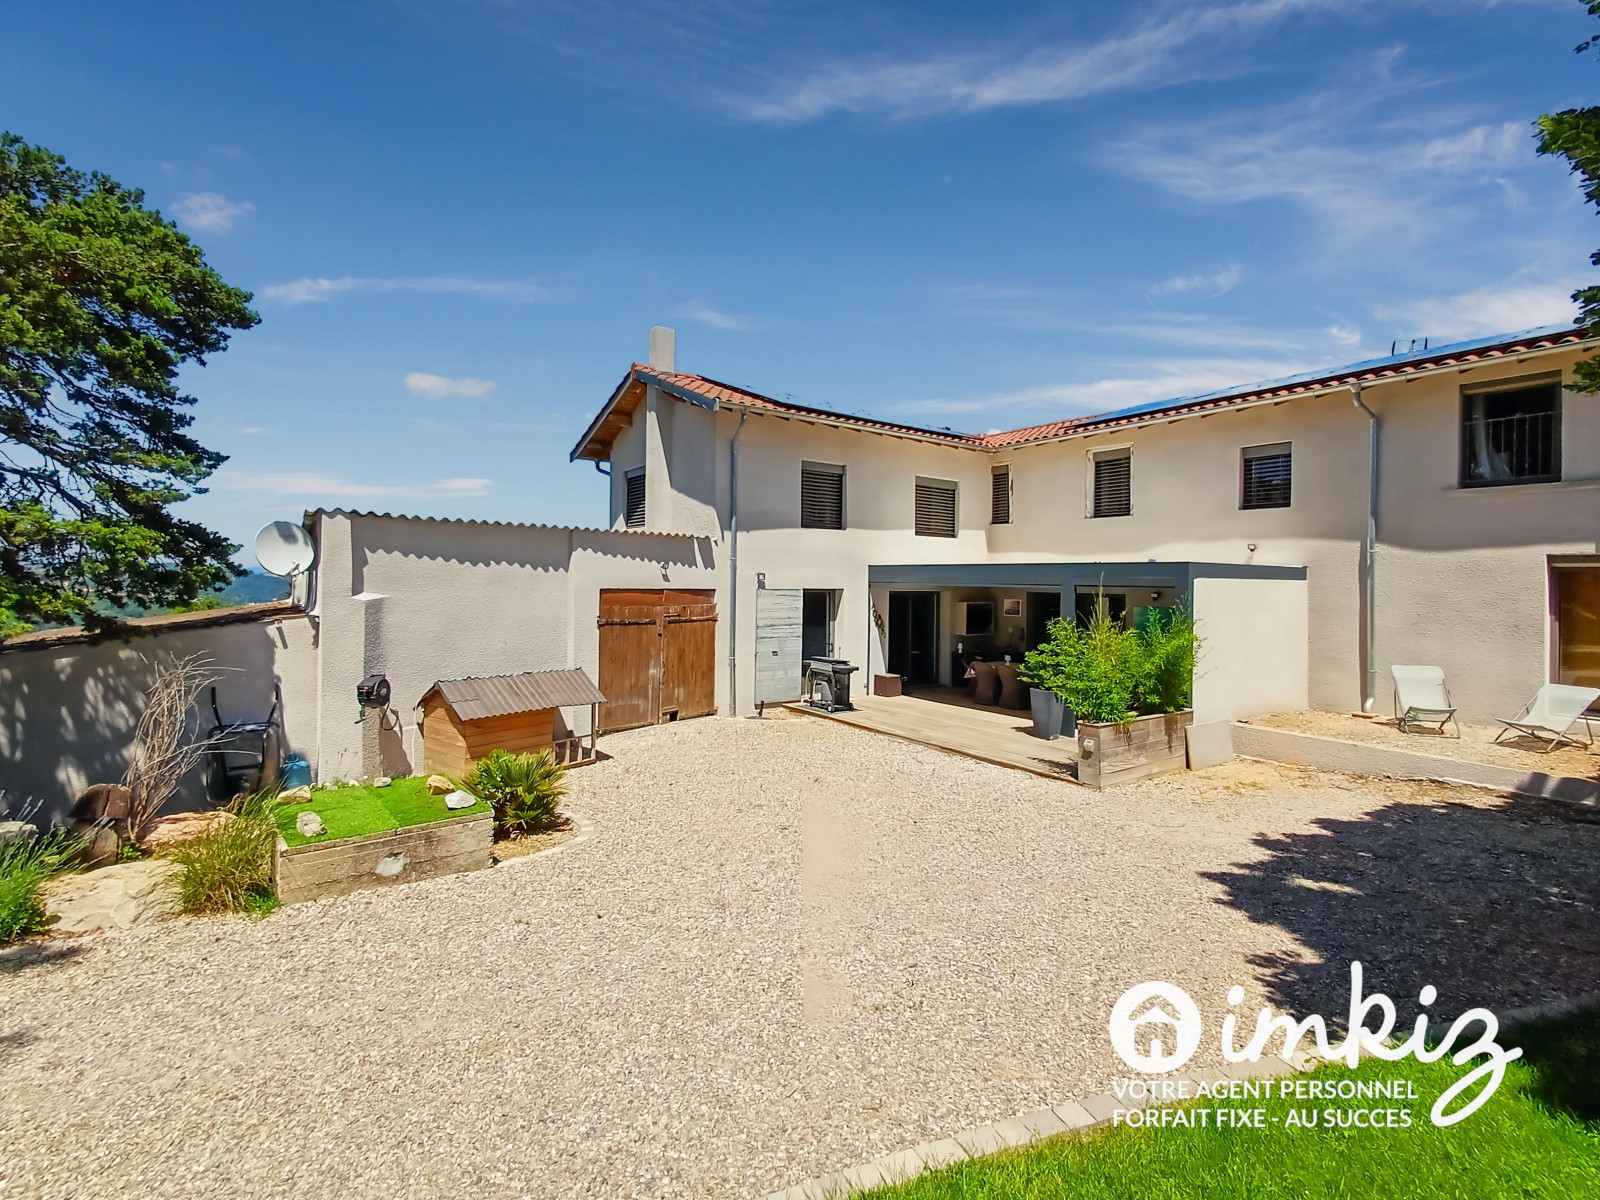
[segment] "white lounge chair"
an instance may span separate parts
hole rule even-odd
[[[1538,740],[1548,740],[1547,752],[1563,741],[1578,745],[1593,746],[1593,730],[1585,711],[1600,698],[1600,689],[1548,683],[1541,686],[1535,697],[1515,719],[1498,719],[1505,728],[1496,736],[1496,742],[1510,729]],[[1580,721],[1585,725],[1585,741],[1581,743],[1569,735],[1569,731]]]
[[[1395,665],[1390,668],[1394,683],[1394,702],[1397,725],[1403,731],[1410,732],[1412,726],[1430,726],[1442,736],[1446,723],[1455,723],[1456,708],[1452,705],[1445,685],[1443,669],[1433,666],[1409,665]],[[1458,723],[1455,736],[1461,736]]]

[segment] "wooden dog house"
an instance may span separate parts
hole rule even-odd
[[[515,753],[555,751],[557,759],[569,765],[594,761],[597,706],[606,699],[582,669],[436,681],[419,702],[424,771],[459,778],[496,748]],[[590,706],[590,729],[587,748],[581,736],[572,736],[558,716],[559,707]]]

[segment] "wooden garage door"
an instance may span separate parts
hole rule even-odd
[[[606,733],[714,712],[716,608],[711,590],[601,590],[599,621],[599,686],[608,701],[600,706],[599,733]]]
[[[715,649],[716,614],[714,605],[688,605],[678,614],[668,614],[663,619],[663,663],[660,707],[664,718],[671,719],[674,712],[679,719],[714,713]]]

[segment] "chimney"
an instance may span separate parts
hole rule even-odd
[[[648,363],[654,369],[665,372],[675,372],[675,331],[671,328],[658,326],[650,328]]]

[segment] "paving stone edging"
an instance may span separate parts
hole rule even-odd
[[[1295,732],[1241,722],[1232,725],[1233,750],[1237,755],[1326,770],[1455,783],[1573,803],[1588,809],[1600,809],[1600,781],[1571,776],[1532,773],[1508,767]]]
[[[762,1200],[841,1200],[864,1191],[908,1181],[928,1171],[1071,1132],[1084,1132],[1111,1124],[1113,1110],[1126,1110],[1182,1101],[1117,1096],[1108,1092],[1082,1100],[1073,1100],[921,1144],[842,1171],[814,1178],[770,1194]],[[1207,1083],[1262,1078],[1275,1078],[1310,1071],[1321,1063],[1313,1056],[1299,1052],[1292,1061],[1270,1055],[1255,1063],[1247,1062],[1150,1080],[1155,1084]],[[1600,1007],[1600,991],[1568,999],[1547,1002],[1498,1014],[1501,1030]]]

